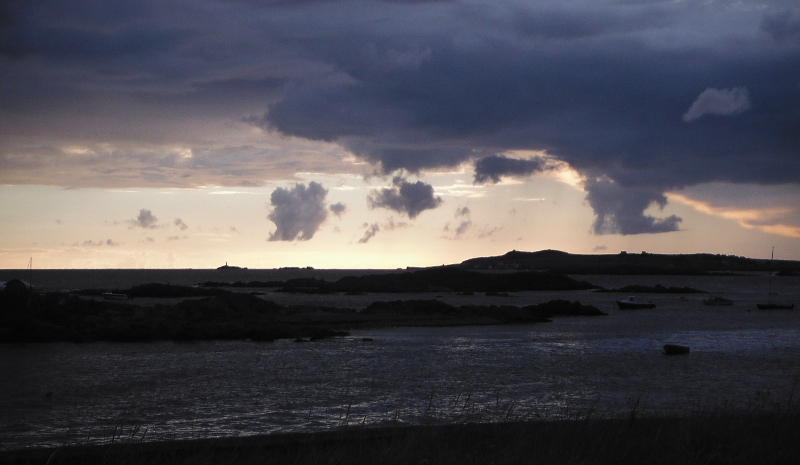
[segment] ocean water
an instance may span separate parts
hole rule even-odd
[[[272,343],[230,342],[115,344],[105,343],[0,345],[0,449],[132,440],[151,440],[248,435],[275,432],[314,431],[356,424],[416,423],[466,419],[489,421],[511,418],[554,418],[588,411],[626,412],[637,402],[639,410],[684,413],[726,402],[744,407],[757,402],[786,402],[800,373],[800,311],[757,311],[754,304],[765,299],[768,288],[779,299],[800,303],[800,278],[738,277],[635,277],[591,276],[581,278],[610,288],[634,283],[690,286],[710,292],[706,294],[636,296],[657,303],[654,310],[618,311],[612,302],[625,295],[576,291],[572,292],[514,293],[509,297],[463,296],[452,294],[321,296],[268,293],[264,298],[282,303],[317,303],[361,309],[375,300],[437,298],[453,303],[525,305],[560,298],[590,303],[609,313],[606,317],[558,318],[554,322],[530,325],[439,328],[400,328],[352,331],[352,336],[302,344],[284,340]],[[668,341],[692,346],[689,356],[667,357],[660,350]],[[699,299],[717,295],[736,300],[732,307],[705,307]],[[198,276],[182,277],[188,284]],[[62,282],[80,282],[74,276]]]

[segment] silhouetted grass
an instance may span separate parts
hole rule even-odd
[[[118,443],[124,435],[116,433],[104,446],[81,446],[0,453],[0,463],[7,464],[272,464],[383,464],[391,465],[454,464],[739,464],[797,464],[800,459],[800,410],[793,404],[791,395],[785,404],[774,402],[769,395],[756,394],[745,408],[735,408],[726,404],[677,416],[640,417],[640,403],[635,400],[626,412],[615,415],[602,415],[590,410],[579,415],[559,415],[541,420],[521,419],[510,403],[497,406],[494,418],[476,417],[460,414],[475,408],[467,398],[462,407],[442,417],[428,409],[420,425],[374,428],[352,427],[345,416],[339,429],[329,432],[278,434],[235,438],[180,441]]]

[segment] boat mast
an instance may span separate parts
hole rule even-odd
[[[771,296],[772,294],[771,289],[772,271],[771,271],[774,258],[774,247],[773,245],[772,250],[770,264],[770,269],[769,273],[770,273],[768,280],[768,305],[771,304]]]

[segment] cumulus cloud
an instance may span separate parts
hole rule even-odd
[[[396,229],[403,229],[411,227],[410,223],[402,222],[396,222],[393,217],[388,217],[384,222],[380,224],[377,222],[371,224],[365,223],[361,226],[366,229],[362,238],[357,242],[362,243],[366,243],[376,235],[379,231],[392,231]]]
[[[391,231],[397,229],[403,229],[411,227],[409,223],[401,221],[396,223],[393,217],[388,217],[382,225],[383,229]]]
[[[489,226],[487,225],[482,228],[479,233],[478,237],[482,239],[483,238],[491,237],[492,236],[504,228],[497,226]]]
[[[683,116],[684,122],[690,122],[706,115],[730,116],[742,113],[750,108],[750,103],[748,90],[742,87],[727,89],[721,89],[709,88],[700,94]]]
[[[476,161],[475,168],[474,182],[477,184],[483,184],[488,182],[497,183],[505,176],[512,177],[526,177],[538,172],[543,171],[545,167],[545,160],[540,157],[535,157],[528,159],[521,159],[511,158],[501,155],[494,155],[482,158]]]
[[[472,221],[470,220],[466,220],[461,222],[457,228],[456,227],[455,235],[457,238],[460,237],[469,230],[472,225]]]
[[[607,179],[589,179],[586,184],[587,194],[586,199],[595,212],[595,220],[592,226],[593,233],[598,235],[611,234],[631,235],[636,234],[669,232],[679,230],[678,224],[683,220],[674,215],[664,218],[657,218],[644,214],[645,210],[654,204],[663,209],[667,202],[667,198],[657,190],[642,188],[625,188]]]
[[[452,237],[444,237],[450,239],[458,239],[462,237],[470,228],[472,228],[473,224],[470,218],[471,210],[466,206],[456,209],[454,217],[458,219],[461,218],[461,220],[456,228]],[[448,221],[443,228],[445,232],[450,232],[450,224]]]
[[[442,197],[434,196],[434,190],[432,185],[419,181],[411,183],[400,177],[393,178],[393,187],[372,191],[368,198],[368,204],[370,208],[386,208],[402,214],[406,214],[410,219],[416,218],[422,211],[430,209],[435,209],[443,203]]]
[[[128,220],[128,223],[132,229],[138,227],[144,229],[154,229],[158,228],[157,217],[152,214],[151,210],[145,209],[141,209],[137,218],[132,220]]]
[[[176,218],[174,221],[174,225],[180,229],[180,230],[184,230],[188,229],[188,227],[180,218]]]
[[[357,242],[362,243],[367,243],[371,239],[380,231],[380,227],[377,223],[367,224],[365,223],[366,230],[362,238]]]
[[[333,204],[330,205],[329,208],[333,214],[340,218],[342,215],[347,212],[347,207],[344,203],[340,202]]]
[[[104,240],[106,241],[101,240],[96,242],[92,240],[88,240],[84,241],[82,245],[88,247],[92,247],[109,246],[111,247],[120,245],[116,242],[111,239]],[[79,246],[76,242],[75,246]]]
[[[328,212],[325,203],[325,199],[328,192],[321,184],[311,181],[308,186],[301,183],[295,184],[294,188],[277,188],[271,195],[272,210],[266,217],[277,225],[277,230],[268,237],[270,241],[310,240],[327,218]]]

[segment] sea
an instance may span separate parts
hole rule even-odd
[[[552,322],[525,325],[418,328],[404,327],[351,331],[351,335],[309,343],[243,341],[0,345],[0,450],[71,445],[242,436],[287,432],[315,432],[345,427],[425,424],[449,422],[579,418],[589,415],[685,415],[717,409],[785,408],[798,397],[800,369],[800,308],[793,311],[759,311],[755,304],[767,300],[800,303],[800,278],[756,274],[744,276],[574,276],[610,289],[633,284],[690,287],[705,291],[701,294],[639,294],[635,298],[656,303],[654,310],[618,310],[614,302],[629,294],[586,291],[511,293],[507,296],[461,295],[454,293],[421,294],[309,295],[279,293],[264,288],[262,298],[282,304],[315,304],[360,309],[378,300],[438,299],[454,305],[529,305],[556,299],[575,300],[601,308],[608,316],[555,318]],[[192,285],[206,281],[263,281],[307,277],[335,280],[343,276],[404,270],[280,270],[44,270],[33,272],[29,280],[40,290],[119,289],[150,282]],[[662,349],[667,342],[691,347],[690,355],[664,356]],[[701,299],[718,296],[734,300],[732,307],[703,306]],[[26,270],[0,270],[0,281],[29,278]]]

